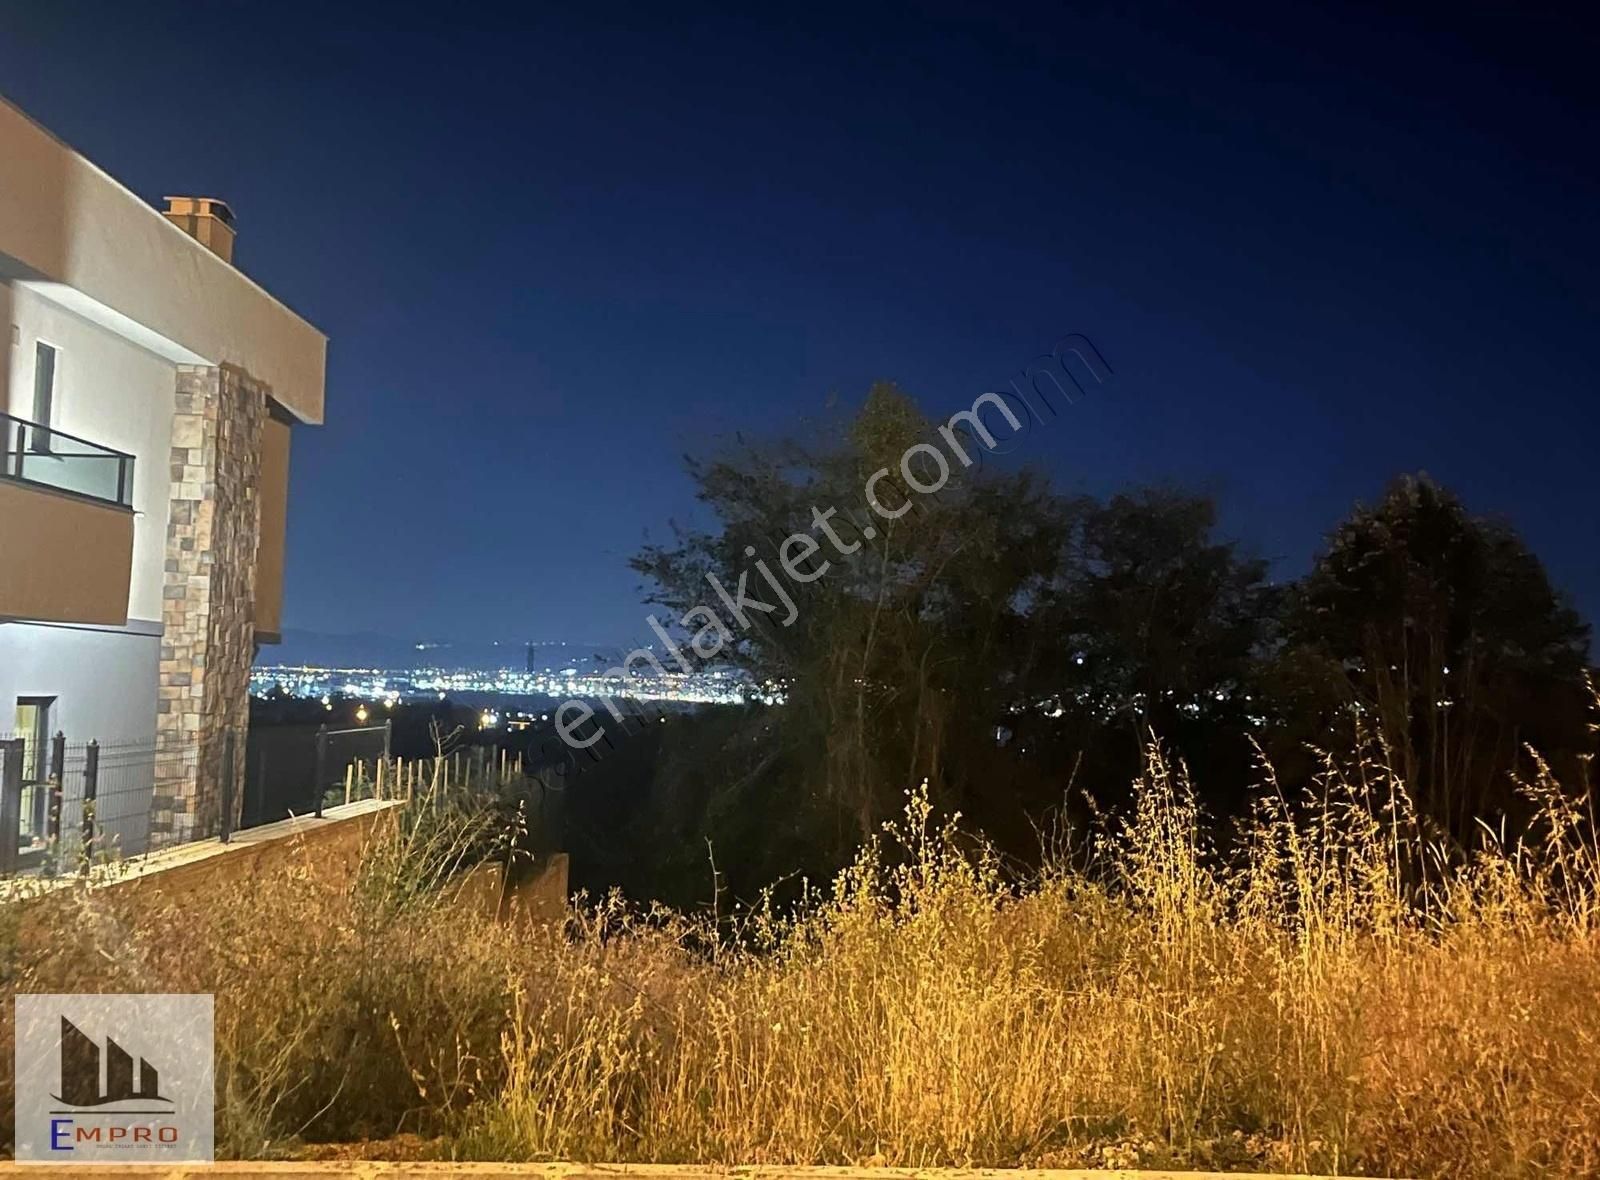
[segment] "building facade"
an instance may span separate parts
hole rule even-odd
[[[49,734],[152,752],[143,808],[150,836],[171,841],[216,829],[224,734],[240,739],[248,718],[248,673],[257,645],[276,641],[279,625],[291,431],[322,422],[326,338],[233,266],[234,218],[226,204],[211,198],[168,197],[163,211],[141,199],[15,109],[0,104],[0,329],[8,334],[0,367],[0,730],[26,742],[25,775],[33,782],[45,775]]]

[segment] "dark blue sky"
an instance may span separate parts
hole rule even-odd
[[[1332,524],[1399,470],[1423,469],[1520,529],[1588,617],[1600,613],[1595,443],[1600,256],[1594,34],[1555,11],[1434,16],[1354,8],[891,8],[860,4],[832,11],[579,6],[503,17],[471,6],[40,4],[0,2],[0,92],[152,201],[168,191],[225,196],[239,213],[239,264],[331,336],[326,427],[296,432],[285,625],[454,638],[623,639],[643,631],[628,557],[645,534],[694,509],[679,457],[726,433],[776,431],[887,376],[945,415],[1005,380],[1067,331],[1088,333],[1117,370],[1115,386],[1024,446],[1068,490],[1172,479],[1215,491],[1229,532],[1298,574]]]

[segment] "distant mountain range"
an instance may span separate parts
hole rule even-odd
[[[262,646],[256,660],[257,665],[275,665],[395,669],[425,667],[484,670],[505,668],[522,669],[527,665],[529,642],[516,640],[492,642],[417,639],[411,640],[370,632],[345,634],[286,629],[279,644]],[[532,642],[535,669],[575,666],[584,667],[599,659],[614,665],[623,653],[616,646],[561,642]]]

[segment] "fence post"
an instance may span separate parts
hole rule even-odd
[[[386,763],[391,757],[392,727],[392,718],[385,720],[383,731],[383,759]]]
[[[0,875],[10,875],[16,871],[19,857],[21,818],[21,799],[25,743],[24,739],[0,742]]]
[[[52,844],[59,841],[64,774],[66,741],[64,732],[58,731],[52,739],[48,780],[49,784],[46,820],[46,837]]]
[[[66,741],[64,732],[58,731],[52,739],[46,799],[45,832],[47,873],[53,877],[59,872],[61,848],[61,812],[62,808]]]
[[[317,818],[321,818],[323,814],[323,799],[326,783],[328,732],[325,722],[319,728],[316,735],[315,777],[314,786],[314,813]]]
[[[255,823],[262,822],[268,788],[268,774],[267,742],[262,741],[258,750],[257,769],[254,793],[249,788],[249,781],[247,776],[241,809],[241,826],[248,827]]]
[[[87,873],[92,864],[95,841],[95,816],[100,748],[97,740],[91,740],[85,751],[82,827],[82,845],[81,860],[83,871]]]
[[[219,839],[222,844],[230,843],[232,828],[232,815],[235,787],[236,743],[236,731],[231,727],[225,730],[220,798],[220,809]]]

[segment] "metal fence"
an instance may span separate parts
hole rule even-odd
[[[562,847],[563,796],[539,775],[525,773],[521,759],[491,746],[464,746],[423,759],[393,759],[389,724],[348,729],[296,726],[228,729],[197,742],[176,746],[159,740],[70,742],[65,735],[0,735],[0,877],[26,873],[59,875],[83,870],[102,860],[138,856],[188,842],[216,838],[228,841],[234,831],[298,815],[322,815],[324,807],[364,799],[419,799],[436,808],[458,795],[498,799],[509,807],[519,805],[528,845],[542,854]]]
[[[375,778],[377,767],[390,759],[392,740],[392,725],[387,721],[381,726],[329,730],[324,726],[316,734],[314,779],[316,814],[320,815],[328,794],[340,786],[352,773]]]
[[[136,856],[193,840],[230,836],[238,821],[238,783],[244,731],[228,729],[201,741],[176,745],[155,740],[70,742],[62,732],[44,742],[31,736],[0,735],[0,875],[28,872],[61,873],[81,868],[100,859]]]
[[[247,827],[282,819],[292,814],[321,814],[326,801],[337,796],[342,800],[342,786],[348,774],[373,780],[377,766],[390,758],[392,728],[387,724],[331,729],[325,725],[256,725],[249,731],[246,755],[241,826]]]

